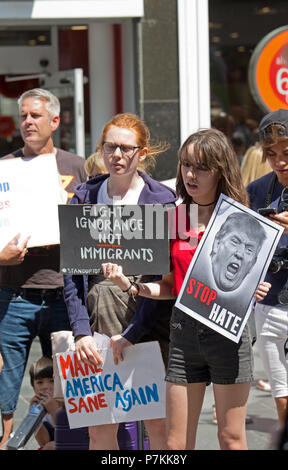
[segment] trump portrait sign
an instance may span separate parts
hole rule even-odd
[[[184,312],[233,341],[238,343],[254,302],[254,295],[258,285],[264,278],[283,230],[280,226],[230,198],[221,194],[211,218],[188,269],[175,305]]]

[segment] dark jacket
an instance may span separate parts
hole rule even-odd
[[[248,185],[247,189],[250,199],[250,207],[255,211],[262,207],[264,209],[269,186],[274,173],[272,172],[256,180]],[[262,303],[269,305],[276,305],[279,303],[277,297],[279,293],[284,287],[288,277],[288,271],[284,269],[279,271],[278,273],[273,273],[268,270],[265,281],[271,283],[272,287]],[[276,178],[275,184],[271,196],[271,201],[270,206],[277,208],[283,187]],[[288,235],[283,233],[276,248],[284,247],[288,247]]]
[[[87,293],[87,276],[71,275],[64,275],[64,298],[66,303],[72,330],[75,337],[82,335],[92,335],[89,320],[89,316],[86,305]],[[151,330],[164,307],[171,309],[175,301],[161,301],[143,298],[139,304],[133,317],[128,327],[122,334],[126,339],[132,343],[137,342],[140,338]],[[139,172],[145,183],[145,185],[139,197],[138,204],[165,204],[174,206],[177,198],[175,192],[170,188],[154,180],[145,173]],[[73,204],[96,204],[99,189],[104,180],[110,176],[106,174],[97,176],[84,183],[76,187],[75,194],[70,203]],[[155,280],[160,278],[155,277]],[[161,303],[161,308],[158,307]]]

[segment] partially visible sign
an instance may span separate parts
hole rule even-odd
[[[249,68],[249,83],[252,94],[255,100],[264,112],[274,111],[280,108],[288,109],[288,25],[272,31],[262,39],[256,47],[251,57]]]
[[[161,418],[165,418],[165,370],[158,342],[146,342],[124,349],[124,361],[114,365],[112,349],[99,350],[102,356],[103,363],[101,367],[91,366],[77,360],[77,356],[74,351],[56,354],[57,364],[70,428],[76,428],[96,425]]]
[[[98,274],[101,268],[101,264],[109,262],[121,265],[125,274],[129,275],[144,274],[164,274],[170,271],[169,261],[168,216],[165,206],[160,204],[154,205],[106,205],[97,204],[93,205],[59,205],[60,238],[60,266],[62,274]]]
[[[20,232],[22,240],[30,234],[31,237],[28,243],[28,247],[59,244],[58,204],[63,203],[63,191],[54,154],[46,154],[31,158],[15,158],[0,160],[0,250],[16,235]]]

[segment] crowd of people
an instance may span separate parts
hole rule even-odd
[[[159,342],[166,375],[166,418],[145,420],[145,425],[149,438],[150,449],[194,449],[199,418],[207,385],[213,384],[220,449],[247,450],[246,427],[247,407],[253,375],[253,341],[249,323],[245,326],[238,344],[180,310],[175,304],[189,266],[213,213],[220,193],[255,211],[268,206],[277,209],[269,218],[284,228],[278,247],[288,246],[288,211],[277,212],[285,194],[283,190],[288,184],[288,110],[279,110],[265,115],[259,125],[259,143],[249,149],[240,164],[231,140],[221,131],[215,128],[199,130],[189,136],[179,149],[175,191],[149,176],[149,170],[155,166],[156,158],[167,149],[167,145],[152,144],[149,130],[144,121],[134,114],[126,113],[116,115],[104,126],[95,152],[87,160],[54,147],[53,134],[60,125],[60,108],[58,98],[46,90],[34,89],[23,94],[19,99],[20,128],[24,146],[3,158],[37,157],[42,154],[55,154],[59,175],[70,176],[68,204],[162,204],[174,223],[178,224],[180,211],[185,214],[185,233],[197,243],[190,244],[176,229],[176,236],[170,239],[170,273],[162,276],[148,275],[126,276],[121,265],[107,262],[102,265],[102,275],[61,275],[59,268],[60,256],[59,245],[27,249],[29,237],[19,243],[20,232],[0,251],[0,406],[2,417],[2,434],[0,446],[5,444],[13,432],[13,419],[32,341],[39,336],[43,356],[29,371],[35,395],[30,403],[38,399],[48,411],[35,437],[42,449],[55,449],[54,430],[58,407],[64,405],[53,399],[53,372],[51,332],[72,331],[77,356],[80,361],[99,366],[103,362],[93,337],[94,332],[109,336],[115,364],[125,359],[124,349],[139,342],[154,340]],[[287,339],[287,306],[279,301],[279,292],[286,289],[287,271],[281,268],[277,273],[268,272],[266,278],[256,286],[251,316],[255,316],[257,344],[278,413],[279,427],[283,427],[287,419],[288,381],[285,343]],[[248,269],[257,262],[259,242],[244,234],[242,218],[236,229],[237,243],[233,239],[229,226],[221,234],[221,242],[217,239],[211,255],[213,274],[219,288],[229,292],[239,287],[242,259]],[[91,450],[118,450],[118,424],[98,425],[89,426],[89,446]],[[218,259],[234,250],[239,261],[220,273]],[[193,204],[198,207],[198,224],[190,219],[189,207]],[[257,231],[257,237],[261,235],[261,226]]]

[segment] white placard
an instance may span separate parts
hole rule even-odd
[[[31,158],[23,158],[19,157],[15,158],[0,160],[0,249],[2,249],[13,237],[19,233],[21,234],[20,241],[29,235],[31,237],[28,243],[28,247],[60,244],[58,212],[58,204],[62,204],[66,202],[67,198],[67,193],[62,189],[60,176],[57,167],[56,158],[54,154],[46,154]]]
[[[101,368],[93,367],[78,361],[75,351],[56,354],[57,364],[70,428],[74,428],[113,423],[128,422],[165,417],[165,371],[160,349],[159,343],[154,341],[142,343],[126,348],[123,353],[124,361],[115,366],[111,347],[100,351],[103,361]]]

